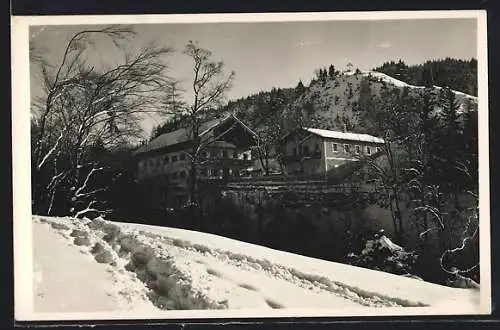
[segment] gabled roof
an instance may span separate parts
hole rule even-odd
[[[182,128],[175,131],[170,132],[162,134],[146,144],[142,146],[133,153],[136,155],[152,151],[161,149],[175,145],[181,143],[190,141],[191,137],[190,130],[187,128]],[[233,119],[239,123],[247,130],[253,135],[255,136],[255,133],[247,126],[232,114],[230,114],[221,119],[215,119],[205,122],[200,125],[200,137],[208,133],[208,132],[224,123],[229,119]]]
[[[367,134],[354,133],[328,130],[312,128],[304,128],[304,130],[310,133],[320,136],[324,138],[330,138],[346,140],[365,142],[380,143],[384,143],[384,140],[380,138]]]

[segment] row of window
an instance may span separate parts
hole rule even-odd
[[[367,155],[371,155],[374,149],[377,153],[381,151],[380,147],[365,146],[364,148],[363,147],[359,145],[355,145],[354,148],[354,152],[359,155],[362,151],[362,149],[364,149],[364,151]],[[351,151],[351,145],[349,144],[343,144],[343,149],[345,153],[350,153]],[[332,143],[332,151],[334,152],[338,152],[339,150],[339,145],[336,143]]]
[[[364,149],[365,150],[363,152],[370,156],[375,149],[377,151],[375,152],[380,152],[382,148],[378,147],[368,146],[363,147],[359,145],[354,145],[354,151],[357,155],[362,153],[362,149]],[[310,150],[308,145],[304,145],[303,147],[302,145],[302,154],[304,155],[308,155],[310,154]],[[344,153],[350,153],[351,151],[351,145],[349,144],[344,144],[342,145]],[[336,143],[332,143],[332,152],[336,153],[339,152],[339,148],[340,144]],[[314,148],[314,152],[316,153],[320,152],[320,148],[318,143],[316,143]],[[297,155],[297,148],[294,147],[292,151],[292,155],[295,156]]]
[[[151,166],[149,167],[159,166],[170,163],[175,163],[179,161],[185,161],[186,159],[186,154],[184,153],[180,153],[182,154],[169,156],[165,155],[160,157],[152,158],[148,160],[145,161],[145,166]]]
[[[179,161],[186,161],[186,153],[183,152],[178,155],[174,155],[170,156],[166,155],[159,157],[150,159],[145,162],[145,166],[153,167],[157,166],[161,166],[165,164],[171,163],[175,163]],[[235,151],[229,154],[228,150],[222,150],[221,155],[224,158],[233,158],[238,159],[239,157],[238,153]],[[205,159],[212,157],[217,157],[220,153],[204,151],[200,154],[200,158]],[[243,153],[241,158],[244,160],[249,160],[250,158],[249,154]]]
[[[231,169],[226,169],[218,168],[220,169],[213,168],[209,169],[205,168],[202,168],[200,171],[200,175],[204,177],[217,177],[224,176],[225,174],[229,175],[233,175],[233,170]]]
[[[354,151],[357,155],[362,153],[362,149],[364,149],[364,153],[368,154],[366,155],[371,155],[374,149],[376,152],[380,152],[382,148],[378,147],[367,146],[363,147],[359,145],[354,145]],[[349,144],[343,144],[343,150],[346,154],[351,152],[351,145]],[[339,144],[335,143],[332,143],[332,152],[337,153],[339,150]]]
[[[205,159],[209,158],[210,157],[216,158],[220,155],[223,158],[232,158],[236,159],[240,158],[238,152],[236,151],[230,152],[227,150],[223,150],[219,153],[220,152],[211,151],[213,152],[206,151],[202,151],[200,154],[200,158]],[[245,160],[249,160],[249,156],[246,152],[241,155],[241,159]]]

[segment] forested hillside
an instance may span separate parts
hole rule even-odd
[[[329,69],[319,69],[307,87],[300,81],[295,88],[289,89],[274,88],[270,91],[263,92],[230,102],[224,110],[229,112],[233,112],[257,130],[274,127],[273,132],[282,132],[301,126],[338,130],[344,130],[381,134],[370,129],[370,123],[366,115],[377,103],[383,102],[398,93],[405,97],[410,97],[416,101],[421,98],[425,90],[424,86],[412,86],[384,74],[372,71],[364,72],[359,70],[346,72],[339,72],[331,65]],[[476,108],[477,104],[476,98],[457,91],[453,94],[461,110]],[[430,90],[436,100],[442,99],[446,93],[446,84]],[[440,105],[436,103],[436,110]]]
[[[244,98],[229,101],[223,109],[215,110],[214,113],[232,112],[256,130],[272,128],[274,133],[282,133],[300,126],[308,126],[334,130],[367,131],[367,124],[360,121],[364,112],[371,108],[376,98],[387,97],[394,90],[405,91],[404,93],[418,98],[423,93],[424,87],[437,86],[433,88],[436,99],[443,95],[442,88],[450,88],[455,91],[457,101],[461,107],[473,108],[477,102],[473,96],[477,95],[477,63],[475,59],[469,61],[448,59],[428,61],[421,65],[408,66],[403,62],[387,62],[372,71],[351,70],[342,72],[331,65],[327,68],[319,68],[307,86],[300,80],[295,88],[284,88],[276,87],[269,91],[262,91]],[[182,124],[179,120],[174,119],[153,129],[151,138],[172,130]]]

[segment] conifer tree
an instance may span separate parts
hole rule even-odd
[[[304,84],[303,86],[302,80],[299,80],[299,82],[295,89],[295,94],[297,97],[303,94],[305,91],[306,90]]]
[[[336,75],[336,73],[334,65],[330,65],[328,69],[328,77],[332,80],[334,80]]]

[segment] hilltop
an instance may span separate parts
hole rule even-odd
[[[449,59],[428,61],[421,65],[408,66],[402,62],[388,62],[372,70],[355,69],[351,64],[345,71],[336,70],[334,66],[317,70],[307,86],[300,80],[295,88],[274,88],[231,101],[220,109],[214,111],[215,114],[235,113],[238,117],[255,129],[272,127],[277,128],[283,133],[298,126],[307,126],[335,130],[348,130],[371,133],[363,124],[360,114],[368,109],[375,100],[394,91],[407,92],[410,96],[417,97],[421,96],[427,87],[432,89],[436,101],[440,98],[443,88],[450,88],[454,93],[461,111],[477,109],[477,72],[475,60],[468,61]],[[151,139],[163,133],[177,129],[182,122],[171,121],[154,128]]]
[[[237,100],[229,103],[226,110],[234,112],[241,118],[255,128],[265,124],[268,120],[279,118],[285,129],[292,128],[299,121],[303,124],[325,129],[340,130],[344,129],[361,131],[365,128],[360,127],[359,112],[364,110],[367,105],[363,103],[363,98],[370,97],[370,98],[379,97],[385,92],[389,93],[395,90],[408,90],[409,95],[416,96],[423,94],[425,86],[415,86],[402,81],[381,72],[357,70],[353,71],[339,72],[334,76],[312,80],[308,87],[301,83],[294,89],[284,89],[276,88],[270,91],[252,95],[244,99]],[[477,108],[477,97],[453,89],[461,111]],[[438,98],[443,88],[442,86],[432,86],[435,97]]]

